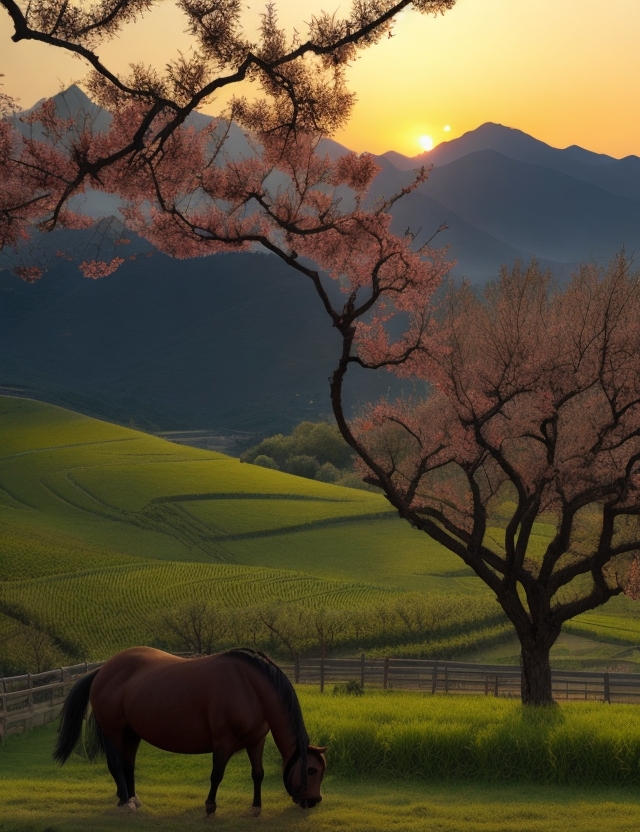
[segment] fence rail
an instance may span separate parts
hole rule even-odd
[[[468,663],[388,658],[374,660],[363,655],[357,658],[305,659],[295,663],[281,662],[280,666],[290,679],[300,684],[319,686],[322,691],[328,686],[353,681],[365,688],[380,688],[390,690],[417,690],[426,694],[467,695],[489,695],[508,698],[520,698],[521,670],[519,666],[481,665]],[[102,662],[75,665],[42,673],[0,678],[0,738],[51,722],[57,718],[67,695],[76,680],[87,672],[101,666]],[[640,703],[640,674],[604,672],[552,670],[552,689],[555,700],[587,700],[614,703]]]
[[[520,666],[488,665],[445,661],[400,659],[371,659],[364,656],[350,659],[306,659],[297,663],[281,663],[281,667],[291,679],[303,684],[319,685],[321,689],[333,684],[354,681],[363,687],[416,690],[432,694],[472,694],[519,698],[521,689],[521,670]],[[612,703],[640,703],[640,674],[588,671],[551,670],[553,695],[556,700],[594,700]]]
[[[8,735],[46,724],[57,718],[66,697],[76,680],[87,672],[101,666],[103,662],[85,663],[40,673],[0,678],[0,740]]]

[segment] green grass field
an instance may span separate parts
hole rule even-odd
[[[564,827],[581,832],[635,832],[640,822],[637,761],[640,755],[640,717],[632,706],[574,705],[532,715],[516,703],[482,698],[455,700],[411,694],[370,694],[361,699],[300,691],[301,703],[313,741],[330,741],[322,804],[307,813],[292,804],[282,785],[277,752],[271,744],[266,749],[262,817],[250,817],[251,784],[246,756],[239,753],[230,763],[220,790],[215,827],[242,832],[257,829],[290,832],[346,830],[353,832],[419,832],[555,832]],[[62,769],[53,763],[54,725],[8,739],[0,749],[0,777],[3,783],[0,820],[1,832],[112,832],[125,828],[179,832],[202,829],[209,771],[209,757],[171,755],[142,744],[137,765],[138,793],[144,806],[133,816],[115,808],[114,787],[103,760],[92,764],[75,754]],[[545,770],[541,766],[544,757],[555,760]]]
[[[205,596],[221,606],[244,606],[278,600],[345,609],[375,604],[407,590],[434,595],[469,597],[495,605],[486,587],[454,556],[395,516],[383,496],[295,477],[248,464],[221,454],[173,444],[148,435],[30,400],[0,396],[0,640],[11,631],[11,620],[32,621],[66,645],[75,645],[76,654],[98,659],[130,644],[153,641],[153,612]],[[596,646],[581,651],[579,666],[635,667],[640,639],[640,607],[621,597],[603,609],[580,617],[567,628],[569,634]],[[479,619],[475,637],[472,623],[455,645],[456,657],[513,661],[514,646],[495,623]],[[565,639],[554,652],[560,662],[575,666]],[[541,523],[537,529],[538,546],[548,539],[552,527]]]

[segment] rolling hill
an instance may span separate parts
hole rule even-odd
[[[450,573],[457,574],[457,590],[484,605],[482,588],[453,557],[403,524],[380,495],[316,482],[250,465],[221,454],[172,444],[158,438],[27,399],[0,396],[0,643],[11,631],[12,622],[32,622],[64,644],[95,658],[141,641],[153,641],[157,611],[202,599],[221,607],[241,608],[274,601],[340,609],[370,605],[408,590],[451,592]],[[436,553],[432,565],[425,565],[425,552]]]
[[[261,435],[289,430],[300,421],[327,418],[330,412],[328,378],[337,360],[338,341],[310,283],[274,258],[258,254],[235,254],[192,260],[185,266],[158,252],[126,263],[112,277],[98,282],[88,281],[65,263],[58,264],[37,283],[29,286],[8,273],[0,273],[0,386],[21,388],[33,396],[94,415],[154,430],[190,429],[235,430]],[[360,372],[349,386],[349,402],[352,406],[400,387],[392,375]],[[81,241],[87,232],[73,232],[72,237]]]
[[[250,465],[222,454],[176,445],[146,434],[27,399],[0,396],[0,644],[8,644],[16,622],[33,622],[77,655],[98,658],[136,642],[154,642],[158,612],[198,600],[213,601],[218,609],[242,609],[266,603],[296,603],[312,609],[351,610],[376,606],[377,611],[410,591],[425,595],[434,611],[434,636],[438,651],[491,645],[504,640],[509,630],[486,587],[454,556],[395,516],[382,496],[312,481]],[[579,617],[572,625],[573,633],[624,646],[603,645],[597,658],[601,663],[619,655],[632,664],[640,641],[640,613],[628,599],[618,598],[596,613]],[[494,659],[513,661],[514,645],[509,642]],[[542,546],[549,537],[549,527],[541,526],[535,532]],[[456,639],[445,617],[454,618]]]

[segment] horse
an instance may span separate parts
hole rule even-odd
[[[75,683],[64,703],[54,757],[62,766],[79,741],[87,703],[91,704],[92,714],[87,724],[88,734],[87,753],[91,758],[101,751],[105,753],[109,771],[116,784],[118,805],[134,811],[141,805],[135,790],[134,770],[136,754],[141,740],[166,751],[187,754],[212,753],[211,787],[205,803],[207,817],[213,815],[217,809],[216,797],[228,760],[237,752],[245,748],[249,758],[254,789],[253,814],[258,815],[261,809],[262,759],[264,744],[269,730],[282,757],[284,786],[293,801],[302,808],[314,808],[321,800],[320,787],[326,769],[325,748],[310,745],[297,696],[291,683],[280,668],[263,653],[247,648],[232,649],[219,654],[195,658],[178,657],[150,647],[134,647],[116,654],[100,668],[84,676]]]

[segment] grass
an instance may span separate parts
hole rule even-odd
[[[292,805],[283,788],[275,748],[268,747],[261,819],[250,818],[251,784],[246,756],[241,754],[232,759],[219,792],[219,810],[214,825],[224,830],[271,830],[329,832],[334,830],[419,832],[553,832],[564,827],[581,832],[635,832],[640,822],[640,796],[635,788],[591,782],[589,786],[505,781],[502,776],[508,749],[525,763],[524,737],[535,744],[534,730],[515,703],[496,700],[447,699],[405,694],[368,694],[358,699],[301,691],[301,702],[313,741],[329,736],[334,740],[328,752],[328,774],[323,785],[324,803],[307,813]],[[208,789],[209,757],[171,755],[142,744],[138,760],[138,791],[144,807],[132,817],[115,808],[114,788],[103,761],[91,765],[75,754],[61,770],[50,760],[55,728],[51,726],[9,739],[0,749],[0,776],[4,785],[0,809],[1,832],[115,832],[123,827],[164,832],[187,832],[203,828],[203,803]],[[488,761],[497,760],[500,775],[488,780],[477,770],[452,780],[434,779],[418,768],[408,772],[360,773],[355,777],[346,773],[344,747],[351,737],[352,724],[379,722],[376,728],[382,738],[396,728],[398,747],[403,743],[403,727],[420,718],[428,730],[444,719],[447,730],[431,748],[434,758],[442,760],[448,742],[450,759],[462,758],[461,733],[477,745],[483,736]],[[619,740],[630,735],[638,746],[638,720],[631,707],[578,705],[556,709],[557,715],[542,721],[546,739],[555,734],[577,757],[587,733],[602,738]],[[389,759],[385,744],[376,748],[376,756]],[[351,755],[363,763],[363,748]],[[612,754],[620,749],[616,744],[608,746]],[[586,774],[599,775],[595,765]]]
[[[224,455],[177,445],[41,403],[0,397],[0,433],[3,439],[0,460],[0,521],[9,534],[0,543],[3,579],[55,573],[60,567],[58,553],[70,548],[72,567],[111,561],[111,556],[178,561],[227,562],[309,571],[322,577],[410,588],[426,542],[398,518],[391,518],[388,503],[379,495],[312,481],[249,465]],[[456,566],[454,557],[436,547],[445,562],[445,570]],[[301,552],[301,564],[283,563],[290,551]],[[345,544],[351,555],[352,567],[343,568]],[[409,566],[400,567],[408,547],[411,551]],[[53,552],[51,557],[45,542],[50,531]],[[285,555],[278,557],[284,541]],[[92,552],[82,559],[81,551]]]
[[[220,607],[247,607],[270,601],[298,602],[310,607],[355,608],[381,602],[406,589],[441,592],[449,587],[451,570],[461,570],[452,556],[390,514],[388,503],[379,495],[307,480],[239,462],[224,455],[178,445],[45,404],[22,399],[0,398],[0,432],[3,438],[0,467],[0,612],[44,629],[77,658],[101,659],[131,644],[155,642],[158,612],[202,599]],[[488,593],[463,570],[465,590],[480,599]],[[424,546],[436,552],[431,571],[445,573],[440,579],[424,569]],[[12,643],[7,641],[7,657],[15,664]],[[471,643],[486,639],[483,628]],[[461,629],[475,629],[471,619]],[[2,632],[10,630],[3,618]]]

